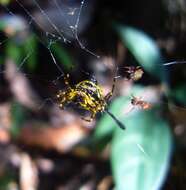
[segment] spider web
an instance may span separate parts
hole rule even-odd
[[[62,44],[72,44],[72,43],[71,39],[76,41],[78,45],[78,48],[80,48],[84,51],[91,55],[97,57],[95,58],[100,58],[97,54],[90,50],[83,44],[79,38],[79,29],[81,14],[87,1],[83,0],[78,4],[77,3],[71,7],[58,1],[59,0],[54,0],[50,1],[50,4],[53,9],[52,11],[55,11],[54,10],[58,12],[58,17],[63,20],[63,26],[57,26],[57,25],[51,15],[39,4],[37,0],[32,0],[32,3],[39,14],[45,25],[49,25],[47,26],[43,26],[43,25],[35,15],[19,0],[14,0],[17,4],[22,10],[29,21],[25,25],[25,27],[21,29],[22,31],[26,30],[30,30],[32,24],[35,24],[43,33],[47,42],[43,42],[43,41],[40,36],[36,35],[39,42],[43,44],[47,49],[50,55],[53,62],[62,75],[64,75],[64,72],[57,62],[57,61],[52,51],[51,46],[54,44],[58,43],[58,42]],[[31,46],[31,50],[20,63],[17,69],[20,70],[34,52],[34,48],[33,50]],[[18,16],[16,12],[12,10],[7,6],[6,5],[2,5],[3,7],[9,15],[16,18]],[[0,44],[1,46],[5,43],[12,38],[14,38],[14,36],[1,41]],[[5,71],[1,71],[2,74]]]
[[[14,0],[20,8],[25,14],[27,23],[25,24],[24,28],[21,29],[22,31],[31,30],[33,24],[39,28],[45,36],[38,36],[35,31],[34,33],[39,41],[47,50],[50,55],[53,64],[55,64],[56,68],[61,74],[54,80],[58,80],[64,75],[64,71],[58,63],[55,56],[52,51],[52,45],[57,43],[73,45],[73,41],[76,41],[78,46],[77,48],[81,48],[85,52],[99,59],[99,56],[95,52],[86,47],[79,37],[79,27],[81,23],[81,16],[82,12],[86,7],[86,0],[81,0],[79,4],[74,6],[69,6],[60,2],[57,0],[52,0],[49,2],[52,8],[58,12],[58,16],[63,20],[63,26],[57,25],[51,15],[39,4],[37,0],[30,0],[33,4],[35,9],[40,13],[40,16],[45,22],[48,26],[44,27],[37,17],[19,0]],[[17,71],[21,70],[31,56],[36,51],[31,46],[30,50],[17,67]],[[5,11],[12,17],[16,17],[19,15],[13,10],[4,4],[3,7]],[[11,36],[0,42],[0,47],[6,43],[15,36]],[[167,66],[177,64],[179,64],[179,62],[174,61],[163,65]],[[39,109],[45,105],[46,101],[52,101],[48,97],[43,103],[39,105]],[[141,145],[137,144],[138,148],[146,155],[147,154]],[[0,70],[0,73],[4,73],[6,71]],[[180,107],[173,107],[176,109],[180,109]],[[44,43],[42,38],[45,38],[45,42]],[[184,61],[180,63],[185,63]],[[185,110],[185,108],[181,108]]]
[[[25,15],[27,23],[25,25],[21,30],[32,30],[33,23],[37,28],[41,30],[44,35],[40,36],[34,32],[34,33],[39,41],[47,50],[51,58],[53,64],[55,64],[56,68],[60,73],[60,74],[55,81],[59,80],[64,74],[62,67],[58,63],[54,54],[51,47],[57,43],[66,44],[74,46],[73,42],[76,41],[77,43],[77,48],[81,49],[92,56],[99,58],[97,54],[84,45],[79,37],[79,26],[81,25],[82,13],[83,9],[86,9],[87,4],[87,0],[82,0],[78,3],[73,4],[73,1],[68,1],[72,4],[68,4],[62,1],[57,0],[53,0],[49,1],[49,4],[52,9],[58,12],[58,16],[63,22],[62,26],[55,22],[55,18],[53,18],[52,14],[43,7],[39,1],[35,0],[30,0],[34,8],[40,15],[40,17],[37,16],[29,9],[19,0],[15,0],[15,2]],[[27,54],[22,60],[17,67],[17,70],[21,70],[31,56],[36,51],[31,47],[29,52]],[[15,10],[13,10],[6,5],[2,5],[4,9],[10,16],[15,17],[19,15]],[[172,62],[163,64],[166,66],[178,64],[184,64],[186,61],[178,62],[174,61]],[[15,36],[11,36],[0,42],[0,47],[4,44],[9,40]],[[39,19],[43,19],[47,27],[43,26],[43,24]],[[4,73],[6,71],[0,71],[0,73]],[[44,37],[45,43],[43,40]]]
[[[88,24],[84,20],[84,27],[82,21],[83,17],[82,12],[87,10],[88,3],[84,0],[76,2],[73,1],[65,2],[58,0],[54,0],[47,2],[47,6],[45,6],[40,2],[36,0],[31,0],[32,9],[28,8],[26,4],[20,0],[15,0],[14,3],[17,7],[18,11],[7,5],[1,4],[6,15],[5,23],[8,19],[10,26],[13,21],[18,23],[18,28],[14,35],[6,35],[6,38],[0,42],[0,48],[8,42],[14,40],[19,44],[19,40],[25,40],[20,37],[22,34],[28,32],[28,35],[33,34],[36,36],[38,42],[46,49],[51,60],[50,62],[55,66],[59,74],[51,81],[49,79],[45,79],[53,85],[57,85],[57,81],[64,76],[64,65],[59,65],[59,61],[53,53],[52,46],[56,44],[67,46],[80,49],[87,54],[94,57],[97,59],[100,57],[95,52],[86,47],[79,37],[79,35],[84,28]],[[21,71],[24,76],[28,77],[32,77],[35,75],[26,73],[22,71],[24,66],[27,66],[27,63],[33,54],[38,52],[29,44],[27,44],[29,50],[23,58],[18,63],[14,64],[17,71]],[[44,100],[40,101],[35,105],[36,109],[44,108],[47,102],[52,102],[53,105],[56,105],[53,100],[54,93],[52,96],[46,95]],[[25,96],[28,96],[28,99],[37,99],[30,91],[28,88]],[[8,64],[0,64],[0,75],[5,74],[7,71],[3,68]],[[27,101],[26,105],[30,104],[28,100]],[[45,72],[43,75],[46,78]],[[39,80],[40,76],[38,77],[36,76]],[[36,27],[37,31],[34,30]],[[34,105],[28,106],[33,107]]]

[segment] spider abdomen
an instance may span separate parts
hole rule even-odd
[[[59,106],[62,110],[67,104],[73,103],[83,109],[89,111],[94,114],[104,111],[106,106],[106,102],[104,98],[102,90],[98,85],[91,81],[87,80],[86,80],[77,84],[73,87],[71,87],[67,89],[64,91],[60,90],[57,94],[57,101],[59,102]]]

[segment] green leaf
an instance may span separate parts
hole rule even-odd
[[[122,41],[126,47],[130,50],[131,54],[135,57],[139,64],[148,72],[163,81],[166,81],[166,76],[164,70],[162,66],[163,61],[162,58],[160,51],[156,43],[153,39],[143,32],[137,29],[131,27],[118,25],[117,24],[116,29],[120,36]]]
[[[6,23],[4,19],[1,19],[0,22],[0,31],[4,31],[5,27],[6,27]]]
[[[6,45],[5,53],[7,57],[12,59],[16,64],[19,64],[21,62],[22,58],[22,52],[23,54],[21,46],[15,43],[11,40],[7,42]]]
[[[0,65],[4,63],[4,57],[0,55]]]
[[[0,0],[0,4],[4,6],[7,6],[10,2],[12,0]]]
[[[11,111],[12,119],[12,124],[13,126],[11,128],[11,134],[14,136],[12,137],[17,137],[17,136],[19,133],[24,121],[25,121],[25,109],[18,103],[14,102],[12,105]]]
[[[101,118],[97,125],[92,138],[94,143],[100,144],[99,145],[100,149],[102,148],[110,141],[113,134],[116,128],[118,128],[118,127],[115,122],[108,114],[104,113]],[[115,117],[119,119],[119,113],[122,112],[123,107],[128,106],[130,103],[130,97],[124,98],[126,97],[120,97],[121,101],[114,101],[114,105],[113,103],[110,109],[109,109]],[[142,87],[140,86],[136,86],[134,90],[133,88],[133,92],[136,96],[136,94],[142,93]],[[122,131],[125,131],[121,129],[119,129]],[[126,100],[128,101],[125,101]],[[125,126],[125,123],[124,124]]]
[[[171,133],[167,121],[161,116],[159,106],[147,111],[133,111],[126,115],[119,111],[118,110],[119,119],[125,124],[127,129],[123,132],[118,127],[115,131],[111,146],[112,146],[111,159],[112,168],[116,186],[116,190],[158,190],[161,186],[164,181],[167,171],[169,167],[169,163],[171,154],[171,148],[172,142]],[[120,108],[123,105],[127,105],[129,100],[127,97],[122,97],[117,99],[114,104],[120,104]]]
[[[186,86],[184,83],[183,85],[177,86],[173,89],[170,90],[170,97],[174,98],[181,103],[184,104],[185,107],[186,103],[186,99],[185,94],[186,90]]]
[[[24,53],[23,57],[24,57],[22,61],[24,61],[24,58],[27,58],[26,61],[27,62],[26,65],[29,69],[33,71],[37,65],[37,59],[38,45],[37,40],[34,34],[33,34],[29,36],[28,37],[24,43],[23,44],[23,48],[22,46]]]
[[[94,143],[98,144],[100,145],[97,145],[99,149],[103,149],[108,143],[111,139],[112,135],[113,134],[116,127],[119,127],[114,125],[116,125],[115,121],[108,115],[109,114],[104,113],[101,118],[97,125],[92,138]],[[117,119],[117,113],[121,111],[122,110],[122,106],[121,106],[119,101],[117,105],[117,102],[112,106],[112,112],[116,117]],[[122,129],[121,130],[122,132]]]
[[[5,53],[7,57],[12,59],[18,66],[26,62],[26,67],[27,65],[29,69],[33,70],[35,67],[37,63],[37,54],[34,52],[37,52],[37,41],[35,35],[30,35],[24,42],[20,43],[18,43],[12,39],[7,42],[6,45]]]
[[[9,171],[5,171],[3,172],[2,170],[2,173],[0,177],[0,190],[7,190],[11,188],[8,188],[8,185],[12,182],[16,180],[16,177],[14,173],[7,169]]]
[[[66,48],[64,48],[58,44],[57,43],[53,43],[51,46],[51,50],[54,54],[59,60],[61,64],[64,64],[62,65],[66,68],[65,69],[69,70],[70,69],[75,65],[73,65],[73,61],[72,59],[68,53],[65,49]]]
[[[91,142],[95,149],[99,150],[99,151],[103,150],[106,145],[107,145],[109,141],[110,142],[114,129],[114,125],[111,123],[113,122],[111,118],[106,114],[104,114],[101,118],[97,125],[96,124],[96,128],[92,137]]]

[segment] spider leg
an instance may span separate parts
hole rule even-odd
[[[66,75],[62,74],[58,77],[56,78],[58,79],[53,80],[53,82],[56,86],[56,83],[59,79],[63,77],[65,85],[68,87],[70,87],[70,81],[69,83],[70,79],[69,81],[70,75],[68,74],[64,74]]]
[[[142,67],[141,66],[137,66],[136,69],[141,69]]]
[[[132,73],[134,70],[134,68],[130,66],[125,66],[124,68],[126,73]]]
[[[68,103],[67,97],[69,97],[65,94],[67,93],[65,92],[61,90],[60,90],[56,96],[58,104],[59,104],[60,109],[64,109],[66,103]]]
[[[82,120],[89,122],[90,122],[94,119],[90,117],[91,118],[83,118],[82,116]]]
[[[90,118],[81,118],[84,120],[88,122],[91,122],[95,117],[96,113],[94,112],[92,112]]]
[[[111,90],[105,97],[106,102],[108,102],[112,96],[115,89],[116,77],[114,77],[113,80],[112,89]]]
[[[59,107],[60,109],[64,109],[66,101],[66,98],[63,98],[63,99],[59,101]]]
[[[120,128],[124,130],[125,129],[126,129],[125,125],[120,121],[117,119],[115,115],[111,113],[107,108],[105,111],[116,123]]]
[[[64,81],[65,85],[69,88],[71,88],[70,83],[69,81],[71,80],[69,80],[70,76],[71,75],[67,74],[64,76]]]
[[[131,70],[131,66],[124,66],[124,68],[129,70],[130,68]]]

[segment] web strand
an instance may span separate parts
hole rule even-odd
[[[53,0],[56,7],[59,11],[61,16],[63,17],[66,23],[70,29],[74,37],[78,43],[81,49],[94,56],[97,58],[99,58],[101,57],[90,50],[86,48],[80,40],[78,34],[78,30],[80,19],[81,14],[85,1],[86,0],[82,0],[81,3],[78,13],[78,15],[74,26],[71,24],[70,23],[68,19],[69,18],[65,18],[64,14],[60,6],[57,1],[58,0]]]
[[[172,62],[164,63],[163,66],[167,66],[181,64],[186,64],[186,61],[174,61]]]
[[[64,43],[65,43],[69,42],[70,44],[70,41],[66,39],[59,29],[57,27],[52,21],[48,15],[46,13],[41,7],[36,0],[33,0],[33,1],[37,7],[46,18],[51,25],[59,35],[60,36],[63,38]]]
[[[53,43],[56,43],[50,40],[49,45],[48,44],[47,48],[51,56],[54,63],[58,69],[61,73],[63,76],[64,74],[64,73],[59,65],[58,65],[56,60],[50,48]]]
[[[73,36],[73,31],[70,26],[71,26],[71,25],[68,18],[66,17],[65,16],[58,2],[56,1],[58,0],[53,0],[54,3],[60,14],[65,21],[72,33]]]
[[[22,28],[21,31],[25,31],[28,30],[33,21],[34,17],[33,18],[31,14],[30,19],[30,20],[25,28]],[[16,15],[6,6],[1,4],[1,6],[5,8],[8,13],[14,17],[16,17]],[[14,36],[14,35],[10,37],[8,37],[4,40],[0,42],[0,45],[2,45],[8,41],[9,40],[15,37]]]
[[[70,42],[70,41],[66,39],[54,23],[52,23],[51,19],[49,17],[39,5],[35,0],[33,0],[36,5],[39,9],[43,15],[44,17],[45,15],[49,23],[59,35],[57,38],[59,39],[63,39],[64,42],[67,43],[65,42]],[[42,27],[41,25],[36,19],[28,10],[29,9],[27,9],[22,5],[24,4],[21,4],[19,0],[15,0],[19,5],[25,12],[36,24],[37,25],[41,28],[42,31]],[[56,37],[56,35],[52,34],[48,31],[44,31],[47,33],[51,34],[51,35]]]
[[[57,27],[51,20],[49,17],[39,5],[35,0],[33,0],[36,5],[39,9],[43,15],[44,17],[45,15],[49,23],[59,35],[60,36],[56,36],[56,35],[49,32],[50,31],[45,31],[46,34],[50,34],[53,37],[57,38],[59,40],[63,39],[63,40],[65,43],[68,42],[70,43],[71,42],[64,37],[64,36]],[[38,27],[42,29],[42,26],[41,25],[36,19],[23,5],[24,4],[21,4],[19,0],[15,0],[19,5],[25,12],[36,24],[37,26],[38,24]],[[6,7],[11,13],[11,14],[15,16],[15,14],[13,13]]]
[[[42,29],[42,27],[39,23],[39,21],[38,23],[36,19],[23,5],[18,1],[20,0],[15,0],[19,5],[31,19]],[[15,15],[14,13],[13,15]]]
[[[17,69],[19,71],[24,64],[34,52],[33,49],[26,55],[26,56],[20,64]]]
[[[49,23],[54,29],[59,36],[57,36],[47,31],[45,31],[46,36],[49,37],[49,35],[53,38],[57,38],[57,40],[52,42],[51,43],[51,38],[49,44],[47,47],[48,50],[51,56],[54,63],[59,71],[64,75],[64,73],[58,64],[50,48],[52,44],[59,40],[63,39],[64,43],[69,42],[70,44],[70,41],[66,39],[62,33],[57,26],[53,23],[51,19],[41,7],[36,0],[33,0],[34,3],[39,10]],[[79,39],[78,32],[78,28],[80,20],[80,18],[83,7],[85,0],[82,0],[81,3],[75,25],[74,27],[71,25],[68,19],[64,19],[73,34],[78,43],[81,48],[90,54],[98,58],[100,57],[85,47]],[[18,0],[16,0],[16,1],[19,5],[31,19],[33,21],[42,29],[42,26],[30,12],[27,8],[25,8],[23,4]],[[57,1],[55,0],[54,1],[54,3],[57,8],[60,12],[63,17],[63,18],[65,17]],[[6,8],[10,14],[15,16],[16,15],[12,12],[6,7]],[[18,68],[20,69],[26,61],[27,59],[26,57],[25,61],[22,62],[20,67]],[[43,45],[43,42],[42,43]]]
[[[64,73],[60,67],[57,63],[57,62],[50,48],[52,44],[62,39],[62,38],[58,36],[57,39],[59,40],[52,41],[51,38],[47,48],[51,56],[54,63],[59,71],[64,75]],[[33,20],[42,30],[42,27],[39,22],[37,22],[36,18],[18,1],[20,0],[16,0],[16,1],[19,5],[31,19],[28,24],[28,27],[25,29],[29,28],[30,25]],[[35,0],[34,1],[36,5],[42,13],[43,14],[44,14],[49,22],[54,27],[55,31],[57,27],[54,25],[48,16]],[[32,48],[32,52],[29,52],[20,64],[18,68],[19,71],[26,62],[33,52],[33,50]],[[53,34],[47,31],[45,33],[48,38],[50,34],[53,38],[56,38],[56,35]],[[9,13],[13,16],[16,16],[8,7],[4,6]],[[64,40],[65,38],[64,42],[69,42],[65,37],[61,35],[63,34],[57,29],[58,35],[59,33],[61,37],[62,36]],[[36,35],[41,43],[46,47],[46,46],[40,38]],[[6,41],[10,39],[10,38],[6,39],[0,44],[7,42]],[[2,71],[1,73],[3,73]]]

